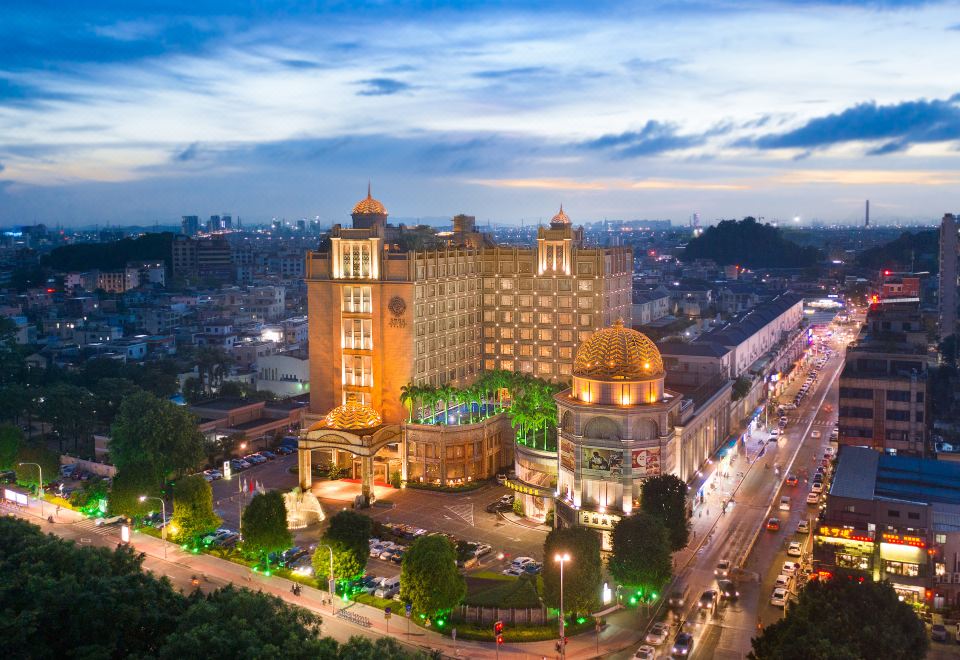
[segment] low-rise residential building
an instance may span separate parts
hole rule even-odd
[[[670,314],[671,305],[670,304],[671,298],[669,292],[665,289],[661,287],[650,291],[633,291],[632,320],[634,327],[645,325],[664,317]]]
[[[257,391],[269,391],[281,397],[295,396],[309,392],[309,357],[307,351],[298,350],[264,356],[258,359],[256,385]]]

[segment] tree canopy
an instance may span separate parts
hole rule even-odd
[[[914,269],[937,273],[939,266],[939,233],[937,229],[913,232],[903,232],[898,238],[885,244],[863,250],[857,255],[856,262],[858,266],[879,270],[883,269],[902,270]]]
[[[621,519],[614,527],[612,535],[612,554],[609,560],[609,571],[620,584],[643,589],[643,597],[660,590],[670,578],[672,565],[668,533],[662,522],[657,517],[641,511]]]
[[[0,470],[6,470],[13,469],[16,465],[18,453],[23,443],[23,433],[16,427],[8,424],[0,425]]]
[[[261,557],[277,552],[281,552],[291,547],[293,542],[293,537],[287,526],[287,513],[283,498],[279,491],[273,491],[255,495],[250,503],[243,512],[241,529],[244,541],[244,549]]]
[[[290,606],[277,597],[228,586],[205,595],[195,591],[187,597],[174,589],[168,580],[142,571],[142,559],[128,546],[115,549],[83,547],[42,532],[33,524],[4,516],[0,520],[0,597],[5,613],[0,622],[5,657],[38,659],[147,657],[174,660],[205,655],[256,660],[291,658],[295,660],[404,660],[423,657],[421,653],[405,651],[396,640],[353,637],[343,645],[321,635],[321,617],[301,608]]]
[[[687,512],[687,486],[683,481],[671,474],[664,474],[645,480],[642,486],[641,510],[651,515],[660,521],[667,530],[670,550],[677,551],[686,546],[689,540],[689,533],[690,527]]]
[[[120,471],[125,466],[133,464],[144,464],[152,466],[156,471],[158,482],[172,472],[181,474],[194,469],[204,460],[203,437],[197,427],[196,418],[184,408],[145,392],[135,392],[124,399],[112,428],[109,448],[112,461]]]
[[[211,487],[201,475],[192,475],[177,479],[174,488],[174,494],[173,523],[176,527],[175,537],[188,542],[196,539],[199,535],[208,533],[216,529],[222,521],[214,512]]]
[[[890,582],[875,582],[840,573],[827,581],[812,581],[800,592],[798,601],[790,606],[785,617],[767,627],[752,642],[753,649],[749,657],[753,660],[805,660],[810,657],[828,660],[919,660],[925,657],[929,643],[924,625],[909,604],[901,602]]]
[[[699,236],[691,240],[686,247],[683,258],[689,261],[696,259],[712,259],[720,265],[738,265],[746,267],[804,267],[816,264],[820,258],[820,253],[816,248],[800,246],[784,238],[782,232],[772,225],[759,223],[752,217],[746,217],[742,221],[725,220],[714,226],[710,226]]]
[[[369,540],[372,529],[372,522],[369,517],[350,510],[341,510],[330,519],[330,526],[322,538],[321,543],[330,545],[334,554],[334,577],[338,580],[350,579],[363,575],[369,555]],[[312,561],[316,577],[321,583],[326,580],[329,572],[329,554],[326,548],[318,546]]]
[[[109,497],[109,509],[112,515],[124,515],[134,519],[157,509],[158,503],[154,500],[139,501],[140,496],[161,497],[160,484],[156,478],[155,472],[152,466],[142,463],[127,464],[118,471],[112,485]]]
[[[37,467],[31,463],[39,464],[42,469],[44,483],[48,483],[58,477],[60,463],[58,454],[41,445],[28,443],[21,446],[16,457],[17,465],[13,468],[16,472],[18,482],[34,486],[38,483],[39,476]]]
[[[570,560],[564,564],[564,574],[563,593],[564,609],[568,612],[585,613],[594,611],[599,603],[602,575],[602,563],[600,557],[601,544],[599,536],[592,530],[580,527],[554,529],[548,534],[544,544],[543,593],[544,602],[550,607],[558,608],[560,603],[560,565],[554,558],[565,553],[570,556]]]
[[[85,243],[56,247],[42,259],[43,265],[57,271],[83,271],[93,269],[121,269],[130,261],[163,261],[169,263],[172,246],[173,234],[169,232],[146,234],[136,238],[127,238],[117,241],[105,243]]]
[[[462,600],[466,594],[466,584],[456,565],[456,551],[452,543],[448,538],[438,535],[429,535],[418,538],[404,555],[401,567],[401,600],[408,603],[418,612],[434,617],[450,610]]]

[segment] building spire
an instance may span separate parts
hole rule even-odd
[[[371,190],[371,181],[372,180],[368,179],[368,192],[367,199],[372,199]]]

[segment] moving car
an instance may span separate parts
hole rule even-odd
[[[96,519],[95,524],[96,527],[109,526],[118,524],[125,521],[125,517],[120,515],[111,517],[103,518]]]
[[[714,570],[714,575],[719,578],[726,578],[729,574],[730,567],[731,565],[729,559],[721,559],[717,564]]]
[[[778,428],[773,428],[769,431],[769,435],[772,437],[776,437],[778,436],[780,432]]]
[[[716,606],[718,595],[715,590],[705,590],[701,595],[698,601],[697,607],[701,613],[712,612],[716,609]]]
[[[805,534],[809,533],[810,529],[810,524],[808,519],[804,519],[799,522],[796,532],[799,533]]]
[[[822,435],[820,431],[818,430],[812,430],[810,436],[811,434],[811,438],[815,439],[819,439]]]
[[[669,593],[668,600],[668,606],[677,609],[683,608],[686,604],[689,593],[689,587],[683,584],[679,584]]]
[[[736,588],[735,584],[731,581],[726,579],[722,579],[717,581],[720,598],[726,600],[736,600],[739,596],[739,592]]]
[[[787,553],[790,556],[800,557],[802,554],[802,547],[800,542],[794,541],[789,544],[788,548]]]
[[[645,637],[645,641],[649,644],[657,646],[663,643],[666,639],[669,633],[669,627],[664,622],[658,622],[653,625],[649,633]]]
[[[676,636],[671,652],[672,658],[686,658],[692,653],[693,645],[693,636],[687,632],[681,632]]]
[[[779,509],[783,511],[789,511],[791,502],[790,497],[786,496],[780,497]]]
[[[807,504],[814,505],[819,504],[819,494],[815,492],[811,492],[807,494],[806,500]]]
[[[785,484],[788,486],[795,486],[798,484],[798,480],[797,475],[791,474],[786,477]]]
[[[770,531],[778,531],[780,528],[780,521],[778,518],[772,517],[767,521],[766,529]]]
[[[773,590],[770,601],[771,605],[778,607],[785,607],[788,596],[788,592],[785,588],[779,587]]]

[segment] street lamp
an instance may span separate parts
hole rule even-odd
[[[570,560],[570,555],[566,553],[561,554],[557,553],[554,558],[560,565],[560,601],[559,624],[560,650],[561,658],[565,658],[565,628],[563,598],[563,580],[564,564]]]
[[[39,475],[38,488],[38,499],[40,500],[41,518],[44,514],[43,499],[42,476],[42,468],[40,464],[31,462],[19,462],[18,466],[30,465],[37,466]]]
[[[324,548],[328,549],[330,559],[328,585],[328,589],[331,595],[331,602],[332,604],[335,597],[335,583],[333,563],[333,557],[332,546],[325,544],[320,544],[317,549]]]
[[[164,557],[165,561],[167,557],[167,551],[166,534],[167,530],[165,508],[165,501],[159,497],[142,495],[138,498],[140,502],[144,502],[149,499],[156,500],[161,503],[162,511],[162,520],[163,524],[161,530],[163,545]]]

